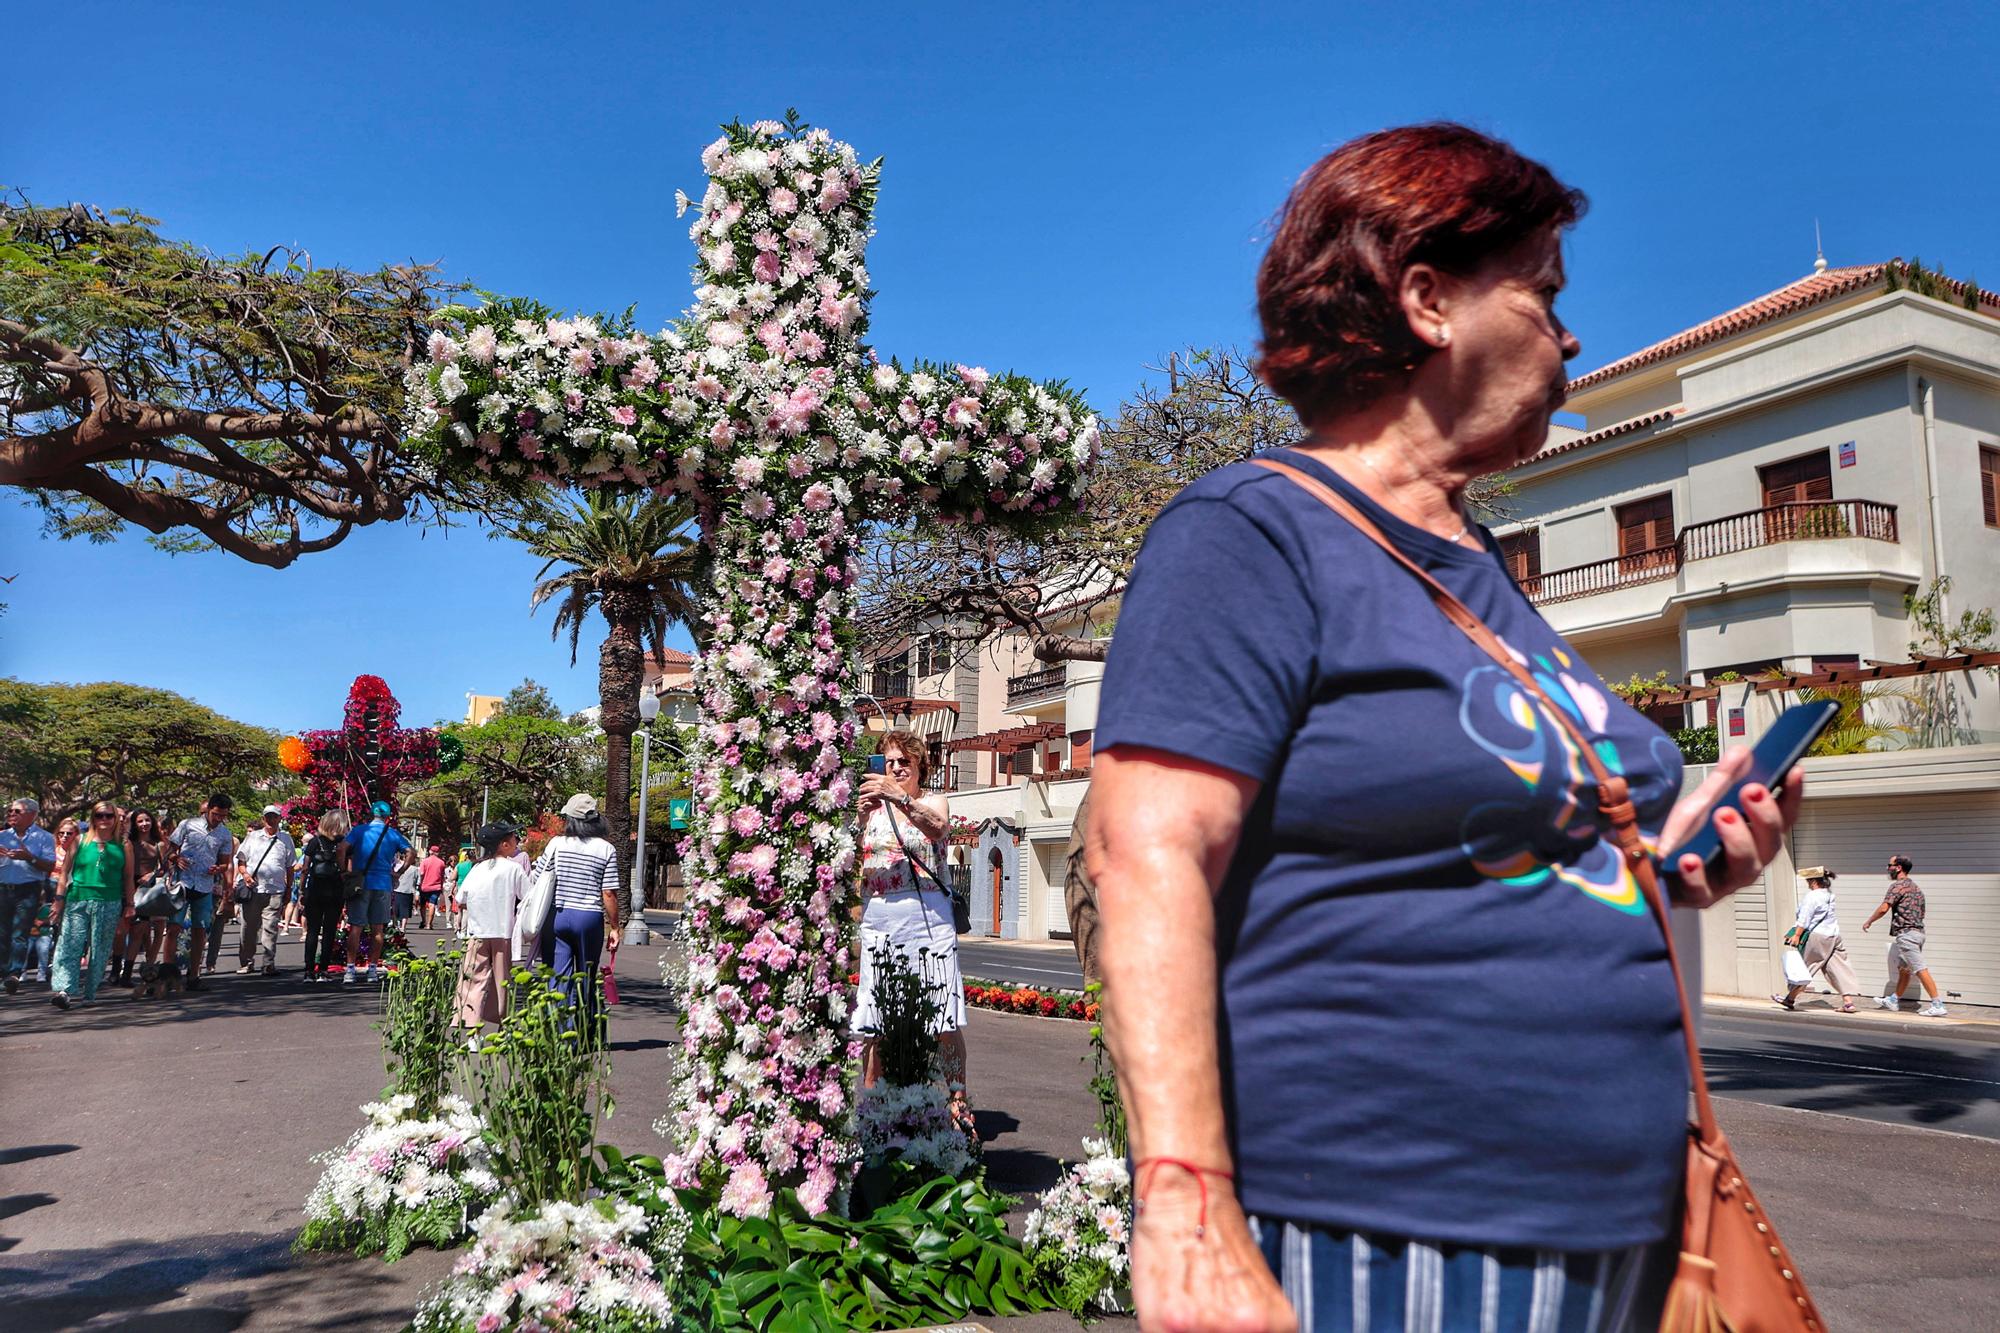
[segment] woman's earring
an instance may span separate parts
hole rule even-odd
[[[1448,326],[1441,324],[1437,327],[1436,334],[1436,339],[1439,346],[1449,345],[1450,337]]]

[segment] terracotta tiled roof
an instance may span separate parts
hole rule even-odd
[[[1825,301],[1856,292],[1884,280],[1885,263],[1829,269],[1815,273],[1571,381],[1569,388],[1573,394],[1639,368],[1665,360],[1696,348],[1710,344]]]
[[[657,667],[680,667],[691,666],[696,660],[693,655],[671,648],[663,648],[660,652],[647,656],[646,665]]]
[[[1661,409],[1582,435],[1547,448],[1530,459],[1529,464],[1595,444],[1605,440],[1635,432],[1670,420],[1677,414],[1675,409]]]

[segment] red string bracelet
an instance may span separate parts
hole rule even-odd
[[[1233,1181],[1233,1172],[1199,1165],[1179,1158],[1168,1156],[1154,1156],[1138,1160],[1135,1164],[1139,1171],[1139,1190],[1135,1202],[1135,1211],[1143,1210],[1145,1188],[1154,1170],[1163,1165],[1177,1167],[1195,1176],[1199,1191],[1199,1213],[1195,1234],[1198,1239],[1205,1235],[1206,1217],[1208,1201],[1207,1175]]]

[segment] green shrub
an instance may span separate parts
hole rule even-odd
[[[498,1031],[481,1038],[467,1060],[499,1181],[525,1210],[546,1201],[580,1202],[590,1184],[598,1115],[609,1115],[614,1107],[609,1087],[610,1062],[602,1032],[601,1001],[585,1016],[578,1002],[553,986],[549,968],[541,965],[514,971],[508,1011]],[[593,973],[589,985],[601,984]]]
[[[384,989],[382,1030],[385,1064],[391,1081],[383,1096],[407,1095],[415,1099],[415,1109],[420,1118],[436,1114],[439,1100],[448,1087],[458,1040],[453,1028],[457,984],[463,952],[442,940],[433,959],[409,957],[389,977]]]

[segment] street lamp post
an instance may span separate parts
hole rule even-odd
[[[660,704],[658,696],[642,689],[638,710],[645,725],[636,733],[642,738],[642,761],[638,815],[638,829],[633,876],[630,926],[633,942],[644,945],[650,942],[650,931],[644,917],[645,895],[645,860],[649,787],[649,766],[651,739],[650,726],[658,715]]]

